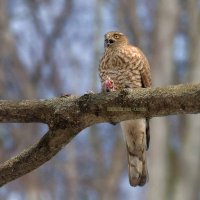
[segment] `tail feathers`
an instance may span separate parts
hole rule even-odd
[[[130,185],[133,186],[143,186],[148,180],[148,175],[146,161],[146,149],[148,148],[149,144],[149,134],[148,130],[149,130],[148,126],[146,123],[146,119],[135,119],[137,120],[132,120],[124,121],[120,123],[123,131],[127,149],[128,157],[128,165],[129,177]]]
[[[129,179],[130,185],[135,187],[138,186],[143,186],[148,180],[148,173],[145,160],[140,160],[139,157],[138,157],[134,155],[130,155],[129,153],[128,158],[128,163]]]

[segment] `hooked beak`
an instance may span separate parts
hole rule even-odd
[[[115,40],[109,39],[105,39],[104,43],[104,47],[108,47],[115,42],[113,41]]]

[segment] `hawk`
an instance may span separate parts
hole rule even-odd
[[[99,68],[99,73],[101,81],[102,89],[104,91],[119,91],[125,88],[142,88],[151,87],[151,80],[150,67],[147,59],[140,49],[136,47],[129,44],[128,39],[124,34],[119,32],[113,31],[105,34],[104,46],[105,48],[104,54],[100,61]],[[148,175],[146,159],[145,151],[148,149],[149,145],[150,138],[149,129],[149,120],[144,118],[143,119],[127,120],[120,123],[124,136],[126,144],[128,156],[128,163],[129,179],[130,185],[135,186],[142,186],[146,183],[148,179]]]

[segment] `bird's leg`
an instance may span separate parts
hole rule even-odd
[[[109,122],[110,124],[114,126],[118,124],[117,122]]]

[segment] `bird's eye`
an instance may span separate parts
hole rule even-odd
[[[114,38],[117,39],[119,38],[119,35],[116,34],[115,36],[114,34]]]

